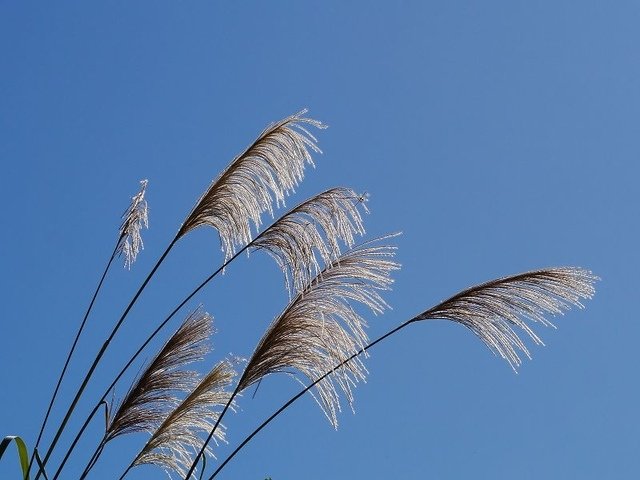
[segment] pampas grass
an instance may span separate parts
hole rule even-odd
[[[212,317],[199,308],[188,316],[181,326],[172,336],[134,382],[129,391],[117,407],[107,430],[106,441],[127,433],[152,431],[162,422],[166,412],[178,403],[174,391],[189,391],[193,386],[197,378],[196,372],[183,369],[186,365],[202,359],[209,350],[208,339],[212,332]]]
[[[267,127],[245,151],[236,157],[211,185],[198,201],[178,232],[178,239],[201,225],[209,225],[218,231],[225,260],[229,259],[234,253],[237,246],[248,244],[252,239],[251,225],[261,226],[261,215],[266,212],[273,216],[274,206],[284,205],[285,199],[303,179],[306,165],[314,165],[311,152],[321,153],[316,144],[316,139],[304,126],[310,126],[321,129],[326,128],[321,122],[304,116],[308,111],[303,110]]]
[[[58,393],[72,357],[100,291],[114,259],[118,255],[125,255],[125,267],[130,268],[143,246],[141,231],[143,226],[148,228],[148,208],[145,196],[148,181],[143,179],[140,183],[140,190],[131,198],[131,202],[122,216],[122,222],[116,244],[104,270],[83,317],[56,384],[41,426],[28,467],[27,476],[31,467]]]
[[[591,299],[595,292],[594,284],[599,278],[588,270],[572,267],[561,267],[528,272],[497,279],[466,289],[415,317],[415,320],[444,319],[456,322],[466,327],[482,340],[492,352],[506,360],[515,371],[522,363],[518,350],[530,359],[531,355],[524,341],[518,334],[519,329],[536,344],[543,345],[541,338],[533,331],[528,322],[554,327],[553,323],[544,316],[548,314],[555,315],[561,314],[572,306],[582,308],[581,299]]]
[[[242,391],[268,375],[292,369],[302,374],[309,382],[313,382],[336,364],[348,358],[367,343],[367,336],[365,332],[366,320],[354,309],[354,304],[360,304],[375,314],[382,314],[388,306],[379,292],[389,289],[392,282],[390,274],[400,266],[393,261],[394,247],[369,244],[352,249],[333,261],[301,290],[280,315],[273,322],[259,342],[238,384],[238,390]],[[366,369],[361,361],[354,361],[345,366],[343,370],[317,385],[318,402],[332,425],[337,428],[337,412],[341,409],[337,387],[343,392],[350,405],[353,401],[352,385],[365,378]]]
[[[219,363],[208,373],[182,402],[174,409],[158,427],[136,457],[127,471],[134,466],[149,464],[159,466],[169,472],[173,471],[180,476],[184,476],[192,461],[191,455],[200,448],[203,442],[199,434],[201,432],[208,432],[218,420],[219,414],[214,408],[223,406],[230,400],[230,393],[226,390],[235,375],[234,369],[226,359]],[[216,442],[224,442],[224,429],[222,425],[215,433]],[[209,448],[206,452],[213,455]]]
[[[496,353],[503,357],[514,370],[521,364],[515,348],[521,349],[530,357],[528,350],[519,335],[520,330],[540,345],[542,340],[527,326],[526,320],[549,326],[554,326],[543,314],[560,315],[571,306],[582,307],[581,299],[590,299],[595,292],[594,284],[599,278],[587,270],[570,267],[561,267],[527,272],[486,282],[464,290],[399,325],[365,346],[323,374],[282,405],[239,444],[230,455],[225,458],[207,480],[213,480],[224,467],[261,431],[296,401],[327,378],[349,365],[374,346],[409,326],[429,319],[444,319],[465,325]]]
[[[521,365],[521,355],[531,357],[526,338],[537,345],[543,343],[533,326],[554,326],[550,319],[592,297],[597,277],[588,270],[572,267],[537,270],[486,282],[464,290],[408,319],[370,343],[366,329],[368,320],[390,309],[382,295],[392,286],[392,273],[400,267],[394,260],[395,246],[386,244],[393,236],[355,245],[364,234],[365,197],[346,187],[331,188],[309,198],[283,214],[267,228],[262,227],[264,214],[273,216],[304,178],[306,167],[315,165],[312,155],[321,152],[311,131],[327,128],[301,111],[267,127],[258,138],[229,164],[200,197],[123,312],[97,354],[56,431],[35,476],[36,480],[46,471],[53,452],[98,364],[137,300],[175,244],[199,226],[212,226],[220,236],[221,266],[183,298],[130,357],[84,421],[52,478],[56,480],[88,427],[129,368],[170,321],[202,289],[243,252],[266,251],[283,271],[289,303],[267,328],[248,359],[238,380],[229,360],[208,363],[215,366],[203,375],[186,367],[199,359],[210,360],[211,317],[200,307],[190,315],[145,366],[120,401],[110,407],[104,433],[80,478],[86,478],[99,460],[106,444],[128,433],[139,433],[140,444],[120,479],[134,467],[148,463],[185,479],[191,479],[203,455],[213,459],[213,442],[223,447],[234,427],[220,424],[227,410],[233,409],[240,393],[272,374],[288,373],[305,387],[281,406],[219,463],[208,479],[213,479],[250,440],[300,397],[311,391],[332,426],[337,427],[343,400],[352,407],[355,385],[366,378],[365,353],[377,344],[411,325],[439,318],[467,327],[515,370]],[[99,284],[103,281],[115,256],[123,255],[126,268],[130,268],[143,246],[141,232],[148,224],[145,179],[125,212],[114,251]],[[47,413],[36,446],[45,428]]]
[[[321,193],[300,204],[281,218],[271,227],[267,229],[252,242],[253,248],[265,250],[275,259],[285,276],[285,282],[290,294],[302,291],[321,269],[322,264],[328,265],[340,255],[341,244],[349,248],[354,245],[356,237],[364,235],[365,231],[359,207],[367,211],[362,197],[349,188],[337,187]],[[320,256],[320,261],[316,258],[316,253]]]
[[[148,206],[145,197],[148,180],[140,180],[140,191],[132,197],[130,205],[127,210],[123,215],[123,221],[119,231],[120,235],[117,250],[118,254],[125,257],[125,267],[130,269],[132,265],[135,261],[140,250],[144,248],[141,233],[143,227],[148,228]]]

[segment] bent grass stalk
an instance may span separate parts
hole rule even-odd
[[[196,204],[180,228],[177,234],[136,293],[97,355],[77,392],[58,429],[36,476],[38,480],[77,404],[100,360],[131,309],[150,280],[178,240],[199,225],[209,224],[218,230],[221,235],[226,260],[233,255],[234,243],[241,239],[250,240],[250,218],[257,226],[260,222],[260,215],[266,211],[273,213],[273,201],[270,192],[274,194],[278,205],[284,202],[284,196],[294,189],[303,178],[305,164],[314,165],[309,150],[320,152],[315,139],[301,124],[309,124],[321,129],[326,127],[320,122],[302,116],[306,109],[266,128],[244,152],[235,158],[223,173],[213,182]],[[238,217],[229,216],[231,211],[237,213]]]
[[[60,387],[69,364],[78,342],[102,285],[117,253],[120,240],[118,240],[109,259],[89,304],[71,347],[69,351],[62,370],[58,379],[51,398],[42,424],[36,441],[27,472],[28,476],[35,457],[36,452],[38,447],[48,420]]]
[[[595,292],[593,283],[599,279],[589,271],[576,268],[565,267],[527,272],[486,282],[464,290],[405,322],[370,343],[308,385],[276,411],[259,426],[221,463],[208,480],[212,480],[247,443],[282,412],[313,387],[375,345],[413,323],[428,320],[449,320],[461,324],[477,335],[493,353],[506,360],[514,370],[521,364],[517,349],[530,358],[529,350],[512,327],[520,327],[537,345],[543,342],[524,321],[528,320],[546,326],[554,326],[543,314],[559,315],[572,306],[582,308],[581,299],[590,299]]]
[[[35,480],[39,478],[54,449],[87,385],[100,361],[107,349],[110,343],[126,318],[129,312],[155,273],[176,243],[178,238],[177,236],[169,245],[146,278],[130,302],[96,356],[89,370],[85,376],[70,405],[55,435],[53,440],[46,453],[41,466],[40,466],[36,475]]]
[[[365,243],[348,251],[330,263],[294,298],[271,324],[259,342],[234,390],[198,453],[192,461],[190,469],[184,478],[189,479],[215,433],[217,428],[237,394],[271,373],[281,372],[286,368],[294,368],[310,380],[319,377],[326,378],[325,371],[337,359],[349,358],[349,354],[368,341],[362,327],[365,320],[353,309],[352,302],[368,308],[375,314],[382,313],[387,306],[378,291],[388,289],[392,281],[389,276],[391,271],[399,269],[399,265],[391,260],[395,247],[370,245],[389,236]],[[335,413],[339,408],[338,394],[333,383],[329,381],[319,386],[319,404],[333,425],[337,424]],[[337,382],[351,404],[351,384],[364,378],[364,368],[360,363],[350,367]]]
[[[311,383],[284,404],[269,417],[248,436],[238,446],[218,467],[209,478],[208,480],[212,480],[240,451],[248,443],[264,428],[272,421],[292,404],[319,383],[329,376],[378,343],[409,325],[418,320],[414,318],[400,325],[373,341],[333,368]]]
[[[57,479],[84,432],[106,398],[108,397],[109,393],[124,374],[146,347],[185,304],[189,301],[214,278],[226,269],[236,258],[249,249],[261,244],[262,238],[274,229],[282,220],[296,213],[315,199],[332,191],[328,190],[303,202],[282,216],[265,229],[250,242],[239,250],[219,267],[217,270],[204,280],[188,295],[173,310],[158,326],[148,337],[145,341],[133,355],[107,388],[85,420],[79,431],[65,455],[52,480]],[[362,197],[356,196],[356,205],[364,204]]]
[[[88,416],[82,426],[65,455],[60,466],[54,475],[53,480],[57,479],[84,432],[92,419],[100,408],[102,402],[106,399],[113,388],[133,363],[146,347],[155,337],[189,300],[190,300],[216,276],[226,268],[231,262],[245,251],[249,245],[239,251],[225,263],[196,287],[159,325],[145,341],[128,361],[105,391]]]
[[[122,216],[123,221],[119,230],[119,236],[114,248],[88,306],[75,337],[55,387],[36,441],[27,472],[28,477],[34,458],[60,387],[67,370],[73,354],[104,281],[115,257],[119,255],[125,255],[125,266],[130,268],[143,245],[140,232],[143,226],[148,228],[148,211],[145,196],[148,181],[142,179],[140,191],[131,198],[131,203]]]

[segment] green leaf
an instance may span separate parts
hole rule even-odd
[[[0,443],[0,460],[11,441],[14,441],[16,445],[21,466],[24,480],[29,480],[28,474],[29,464],[29,460],[27,448],[25,442],[18,436],[5,436]]]

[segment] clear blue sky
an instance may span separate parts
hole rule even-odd
[[[71,339],[115,239],[121,213],[143,177],[149,179],[150,230],[144,232],[145,249],[130,273],[118,266],[108,280],[62,398],[66,403],[106,332],[211,179],[269,123],[308,106],[311,115],[331,125],[318,136],[323,151],[290,205],[330,186],[344,185],[372,193],[367,228],[371,236],[402,229],[398,259],[404,265],[388,298],[395,310],[369,322],[372,338],[464,287],[499,276],[552,265],[574,265],[589,268],[602,277],[594,301],[556,321],[560,329],[541,331],[546,343],[516,375],[463,327],[442,322],[415,326],[375,348],[367,364],[371,376],[356,390],[356,415],[344,411],[336,433],[310,398],[302,399],[251,443],[220,479],[423,479],[491,478],[496,479],[630,478],[640,473],[640,432],[637,346],[640,324],[637,308],[639,255],[638,192],[640,149],[640,4],[633,2],[556,1],[550,2],[292,2],[2,2],[0,8],[0,196],[3,209],[0,368],[0,435],[19,434],[32,444]],[[288,301],[277,268],[267,257],[241,258],[198,299],[216,318],[215,352],[210,362],[231,352],[248,357],[262,331]],[[137,305],[86,397],[99,391],[135,346],[192,286],[218,266],[221,259],[215,231],[202,229],[181,242]],[[238,414],[226,418],[230,445],[217,450],[221,458],[267,415],[299,389],[289,378],[269,377],[252,400],[250,391],[241,399]],[[111,442],[93,478],[109,478],[109,464],[127,458],[141,445],[142,437]],[[0,462],[1,478],[19,478],[13,451]],[[162,472],[151,467],[133,471],[129,479],[161,478]],[[71,478],[94,445],[89,441],[65,478]],[[97,440],[102,425],[97,421],[88,438]]]

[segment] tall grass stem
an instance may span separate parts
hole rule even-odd
[[[157,270],[163,262],[179,238],[175,237],[157,262],[140,287],[130,302],[113,329],[111,333],[96,356],[92,364],[76,394],[61,423],[51,444],[46,453],[42,466],[38,471],[35,480],[38,480],[44,467],[49,459],[73,412],[95,370],[108,347],[110,343],[123,323],[129,312]]]
[[[39,446],[43,433],[65,374],[80,337],[82,333],[86,323],[102,285],[117,253],[120,239],[116,243],[116,244],[99,281],[84,316],[67,357],[51,398],[41,427],[37,438],[27,472],[27,478],[34,460],[36,450]]]

